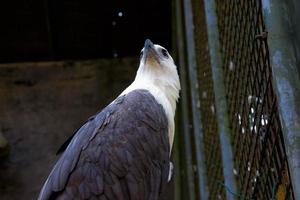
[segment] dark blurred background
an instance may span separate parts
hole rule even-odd
[[[131,83],[137,70],[139,54],[145,39],[148,38],[164,46],[170,50],[172,37],[171,32],[171,0],[155,0],[148,1],[130,0],[123,1],[119,0],[106,1],[92,0],[12,0],[1,3],[0,12],[0,174],[0,200],[36,199],[40,189],[54,163],[57,158],[56,151],[63,142],[92,115],[109,103],[125,88]]]
[[[2,62],[53,60],[62,59],[81,59],[105,57],[105,58],[133,56],[137,55],[143,43],[144,39],[149,37],[154,41],[163,45],[167,48],[170,48],[171,36],[171,0],[160,1],[156,0],[143,1],[133,0],[114,0],[108,1],[88,0],[12,0],[1,4],[1,14],[0,53]]]

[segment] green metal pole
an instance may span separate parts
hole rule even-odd
[[[189,103],[187,82],[186,78],[187,78],[186,68],[185,53],[184,37],[183,22],[183,16],[181,4],[181,0],[175,0],[176,24],[177,45],[178,51],[177,49],[178,56],[180,77],[181,87],[181,95],[180,99],[181,105],[181,122],[183,134],[183,141],[181,141],[181,145],[185,147],[184,148],[185,157],[180,159],[184,159],[186,176],[186,180],[181,180],[187,185],[182,185],[182,188],[186,186],[188,191],[182,191],[182,195],[188,193],[188,197],[185,197],[185,199],[195,200],[195,192],[194,175],[192,165],[193,167],[192,158],[192,150],[190,134],[190,130],[189,107]],[[174,199],[180,199],[177,195]]]

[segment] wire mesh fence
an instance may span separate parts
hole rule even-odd
[[[191,179],[194,187],[186,190],[190,199],[198,199],[198,182],[202,178],[196,168],[195,155],[203,153],[204,164],[205,178],[205,188],[202,192],[208,193],[207,198],[212,200],[225,199],[262,200],[270,199],[289,200],[295,200],[291,179],[279,113],[277,96],[274,92],[272,70],[267,40],[268,34],[265,28],[261,0],[230,0],[226,1],[218,0],[213,1],[213,6],[208,9],[207,5],[212,2],[207,0],[187,0],[183,1],[177,0],[177,8],[185,7],[187,3],[192,5],[193,23],[186,24],[181,28],[193,30],[194,35],[192,41],[187,33],[178,38],[186,45],[178,45],[185,54],[181,59],[181,71],[186,76],[185,87],[182,97],[187,101],[181,104],[190,115],[186,115],[189,123],[183,134],[190,136],[183,140],[183,147],[189,147],[190,152],[184,152],[186,157],[192,156],[191,167],[182,168],[185,174],[192,169],[191,178],[181,177],[182,188],[186,188],[185,183],[189,186]],[[196,61],[197,81],[196,86],[191,87],[193,74],[187,68],[191,59],[185,46],[195,46],[195,57],[192,62]],[[209,27],[214,25],[209,18],[212,11],[216,17],[219,34],[218,47],[220,43],[220,48],[215,47],[211,42],[211,38],[215,39],[215,35],[211,36],[212,31],[217,31]],[[201,124],[200,138],[202,150],[198,152],[192,134],[196,122]],[[200,111],[200,120],[195,122],[191,113],[196,112],[189,106],[197,100],[197,107]],[[221,129],[225,127],[229,129],[231,144],[225,143],[220,139],[227,131]],[[222,70],[216,69],[218,63],[211,59],[216,57],[212,51],[220,53]],[[227,113],[226,120],[220,120],[219,108],[225,101],[226,106],[223,113]],[[233,166],[231,157],[224,159],[224,150],[228,147],[232,150]],[[225,87],[225,97],[216,92],[219,84]],[[197,99],[188,93],[196,87],[198,95]],[[216,81],[219,76],[224,77],[224,81]],[[232,188],[226,185],[226,181],[231,184]],[[186,16],[191,16],[190,13],[182,13]],[[228,166],[227,161],[232,163]]]
[[[234,162],[234,170],[240,195],[247,199],[294,199],[292,186],[291,185],[288,165],[278,111],[277,101],[272,84],[272,69],[270,64],[267,40],[267,33],[264,26],[261,1],[259,0],[248,0],[240,1],[228,0],[225,4],[222,0],[217,0],[217,8],[218,24],[225,81],[226,94],[229,116],[229,125],[232,131],[232,139]]]

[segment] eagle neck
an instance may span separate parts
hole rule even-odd
[[[134,82],[120,94],[122,95],[126,94],[134,90],[141,89],[143,89],[149,91],[159,104],[161,104],[165,112],[166,116],[168,120],[168,132],[170,148],[170,153],[171,151],[174,139],[174,135],[175,125],[174,119],[176,107],[176,103],[177,99],[173,97],[177,95],[167,95],[171,92],[165,90],[170,89],[168,90],[173,89],[164,85],[160,85],[159,81],[158,80],[154,81],[150,81],[146,79],[144,79],[136,78]]]

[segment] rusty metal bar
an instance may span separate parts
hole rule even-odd
[[[200,115],[199,104],[200,106],[198,90],[199,87],[197,77],[195,48],[194,31],[193,13],[192,9],[191,0],[184,0],[184,9],[185,31],[186,41],[187,57],[188,65],[189,81],[191,101],[193,124],[194,141],[195,145],[195,151],[197,175],[196,180],[197,178],[198,185],[197,183],[198,189],[195,191],[198,192],[201,200],[205,200],[208,199],[207,194],[206,176],[205,169],[204,157],[203,146],[203,135],[201,122]]]
[[[262,0],[264,18],[267,32],[268,30],[268,41],[270,56],[270,61],[272,66],[273,82],[275,92],[278,99],[279,111],[280,120],[283,134],[292,182],[294,190],[295,199],[300,199],[300,93],[299,66],[297,66],[296,56],[293,47],[293,39],[290,33],[293,28],[290,24],[290,18],[286,3],[285,1],[277,0]]]
[[[234,169],[233,162],[233,155],[231,146],[230,141],[230,133],[228,119],[226,98],[225,94],[224,79],[224,73],[223,71],[220,50],[219,37],[217,21],[217,17],[215,11],[215,0],[204,0],[205,6],[206,20],[208,35],[208,40],[210,56],[210,60],[212,71],[213,85],[215,98],[215,102],[216,112],[218,124],[218,130],[220,138],[221,150],[222,155],[223,171],[225,185],[228,189],[226,191],[226,196],[227,200],[231,200],[235,199],[234,193],[235,195],[237,192],[233,170]]]

